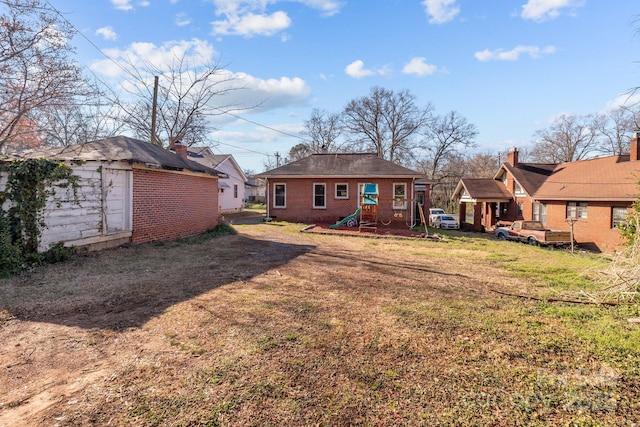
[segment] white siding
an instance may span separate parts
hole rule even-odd
[[[128,165],[121,166],[123,169],[118,169],[112,165],[108,167],[98,162],[87,162],[80,165],[72,165],[73,173],[79,177],[76,202],[71,188],[56,188],[56,195],[51,198],[47,204],[44,217],[46,226],[43,230],[40,245],[40,250],[45,250],[56,242],[62,242],[70,246],[79,246],[101,242],[109,240],[109,235],[116,237],[114,233],[125,232],[131,232],[131,171],[124,169]]]
[[[215,166],[215,169],[228,175],[228,178],[219,178],[219,185],[220,192],[219,197],[219,209],[221,213],[229,213],[242,211],[244,206],[245,194],[245,181],[242,173],[236,168],[235,163],[230,156],[230,158]],[[237,197],[234,197],[234,186],[237,186]]]

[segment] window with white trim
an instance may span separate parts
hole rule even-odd
[[[273,208],[286,208],[286,184],[282,183],[274,183],[274,195]]]
[[[322,183],[313,183],[313,208],[322,208],[322,209],[326,208],[326,184]]]
[[[567,208],[566,217],[574,219],[585,220],[587,219],[587,202],[567,202]]]
[[[517,196],[525,196],[526,194],[525,192],[519,183],[515,182],[514,183],[514,194]]]
[[[393,183],[393,192],[394,196],[393,207],[395,209],[406,209],[407,204],[406,200],[407,190],[407,183]]]
[[[335,199],[347,199],[349,198],[348,189],[348,184],[346,183],[336,183],[335,186]]]

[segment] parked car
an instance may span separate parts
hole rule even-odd
[[[571,233],[567,231],[550,230],[545,228],[541,221],[514,221],[509,227],[500,227],[496,228],[495,233],[496,237],[501,240],[513,240],[531,244],[532,245],[539,245],[546,246],[550,245],[559,246],[571,244]]]
[[[457,220],[452,216],[447,214],[441,215],[435,215],[434,217],[432,226],[436,228],[447,229],[459,229],[459,224]]]
[[[429,211],[429,218],[428,216],[429,225],[432,225],[433,227],[433,221],[436,215],[446,215],[446,213],[443,209],[437,208],[430,208]]]

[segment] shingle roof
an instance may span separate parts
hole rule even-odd
[[[90,142],[62,147],[42,147],[35,149],[27,150],[14,154],[14,158],[47,158],[71,161],[75,160],[84,161],[122,161],[130,163],[140,163],[158,166],[165,169],[182,170],[187,170],[218,175],[218,171],[182,157],[170,151],[153,144],[136,139],[123,136],[118,136]]]
[[[558,164],[520,163],[515,166],[507,162],[502,165],[502,168],[508,171],[521,186],[526,193],[531,195],[535,193],[545,181],[553,172]]]
[[[485,200],[490,200],[499,201],[512,199],[512,196],[501,181],[494,179],[486,178],[482,179],[482,178],[477,179],[463,178],[456,189],[455,193],[462,197],[461,190],[464,188],[470,199],[476,200],[480,199]]]
[[[379,157],[374,153],[332,153],[328,154],[315,154],[254,176],[267,178],[280,177],[374,177],[380,178],[385,177],[419,177],[423,175],[414,170],[399,165]]]
[[[640,161],[630,161],[628,155],[611,156],[560,164],[556,166],[552,174],[533,192],[533,197],[538,200],[605,200],[609,201],[620,200],[634,200],[639,196],[638,183],[640,179]]]

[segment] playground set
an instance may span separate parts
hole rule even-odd
[[[385,226],[391,224],[392,219],[385,220],[382,218],[378,218],[378,208],[380,202],[390,202],[396,204],[406,206],[406,202],[413,202],[412,199],[399,198],[383,199],[379,198],[378,184],[372,183],[365,183],[360,197],[360,205],[354,213],[343,218],[334,224],[329,226],[330,229],[336,229],[343,226],[352,227],[358,226],[359,231],[369,231],[376,232],[379,223]],[[394,209],[393,217],[396,219],[404,218],[407,226],[412,229],[416,226],[416,222],[412,220],[407,207],[400,209]],[[424,233],[428,236],[428,231],[422,204],[417,203],[421,222],[424,226]]]

